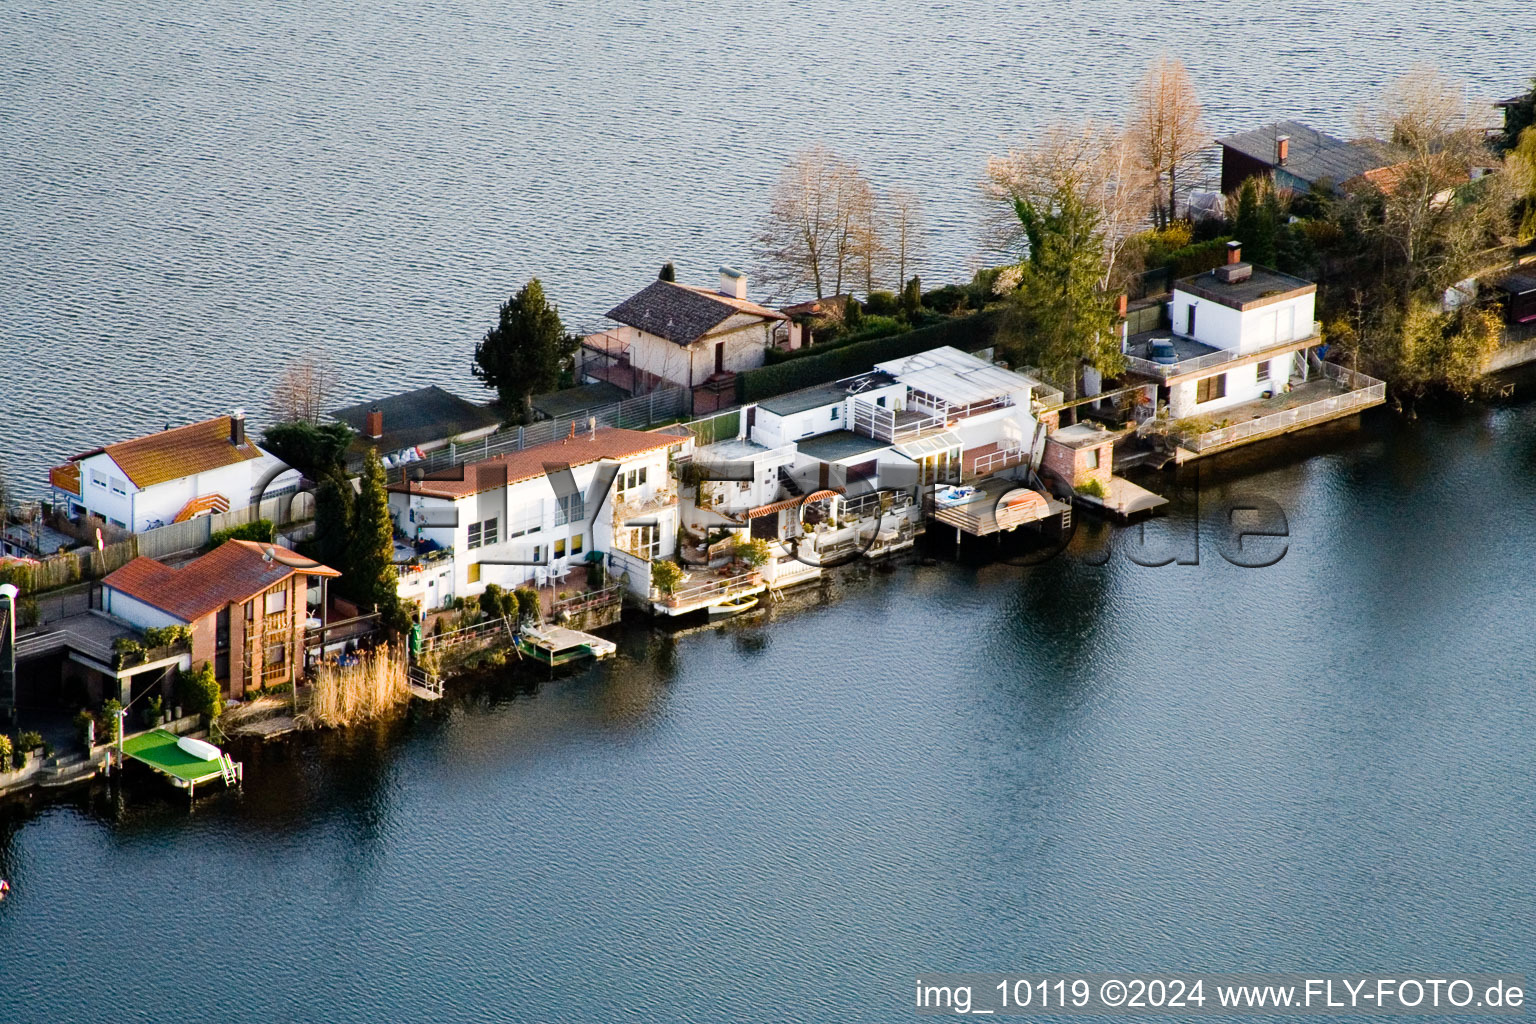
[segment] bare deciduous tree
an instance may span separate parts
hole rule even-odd
[[[896,290],[900,291],[909,279],[909,269],[913,269],[917,256],[921,249],[924,230],[924,224],[920,199],[915,193],[904,189],[893,189],[885,200],[883,224],[888,256],[896,277]]]
[[[1473,114],[1465,86],[1423,65],[1387,86],[1375,105],[1359,114],[1360,133],[1377,151],[1382,167],[1354,183],[1355,191],[1373,201],[1363,212],[1366,229],[1377,236],[1387,255],[1407,268],[1407,288],[1443,289],[1463,275],[1473,254],[1483,245],[1498,216],[1506,212],[1499,202],[1455,203],[1454,191],[1469,182],[1472,168],[1496,164]]]
[[[1164,56],[1153,62],[1135,90],[1133,111],[1128,130],[1133,140],[1137,158],[1151,179],[1152,214],[1157,227],[1162,228],[1175,218],[1181,182],[1191,177],[1198,154],[1207,142],[1202,122],[1202,108],[1187,71],[1180,61]]]
[[[983,191],[994,202],[989,205],[993,237],[1004,247],[1016,249],[1025,239],[1017,210],[1020,201],[1036,204],[1049,203],[1064,192],[1072,193],[1093,213],[1104,236],[1104,264],[1100,287],[1109,290],[1124,276],[1120,260],[1129,238],[1145,224],[1151,180],[1134,152],[1130,138],[1116,126],[1090,121],[1077,126],[1058,125],[1047,129],[1038,139],[1014,148],[1002,157],[989,157]]]
[[[755,241],[756,254],[766,282],[787,295],[807,288],[818,298],[841,293],[846,282],[861,271],[868,285],[879,273],[885,245],[879,229],[878,203],[872,187],[859,168],[821,145],[797,153],[784,168],[771,191],[769,209]]]
[[[271,399],[274,416],[280,422],[298,421],[317,423],[324,414],[328,396],[334,389],[336,378],[334,368],[326,357],[313,355],[302,358],[285,369],[274,384]]]

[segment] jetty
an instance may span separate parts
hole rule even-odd
[[[616,653],[617,644],[592,634],[559,626],[524,626],[517,637],[517,651],[552,668],[589,657],[595,660],[603,660]]]
[[[228,788],[243,783],[243,763],[234,761],[228,754],[203,741],[195,741],[183,746],[184,737],[163,729],[155,729],[126,738],[118,746],[121,755],[146,765],[171,781],[173,785],[187,790],[189,797],[194,796],[197,786],[222,779]],[[214,757],[199,756],[205,751],[186,749],[194,744],[214,752]]]

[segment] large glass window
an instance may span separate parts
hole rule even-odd
[[[467,548],[472,549],[497,543],[498,539],[498,518],[492,518],[478,523],[473,523],[468,526],[467,541]]]
[[[584,517],[584,509],[583,496],[577,492],[558,499],[554,525],[559,526],[582,521]]]
[[[265,614],[271,615],[283,612],[287,606],[287,590],[282,588],[269,591],[265,595]]]

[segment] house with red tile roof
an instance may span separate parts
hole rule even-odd
[[[646,561],[674,553],[678,528],[677,491],[669,469],[669,458],[692,448],[691,434],[606,428],[589,429],[558,440],[389,485],[390,506],[397,526],[414,545],[398,565],[401,598],[427,611],[443,607],[457,597],[478,596],[491,582],[505,588],[558,581],[595,552],[628,554]]]
[[[207,514],[245,508],[262,498],[296,490],[301,476],[247,437],[243,412],[237,409],[233,414],[173,428],[139,438],[111,444],[72,456],[64,465],[50,469],[50,486],[55,505],[74,518],[92,515],[133,533]]]
[[[107,576],[102,583],[102,611],[141,630],[155,627],[186,626],[192,631],[190,665],[211,664],[225,694],[238,698],[250,689],[294,682],[303,673],[305,632],[312,607],[324,609],[326,582],[342,574],[276,544],[232,540],[178,568],[141,556]]]

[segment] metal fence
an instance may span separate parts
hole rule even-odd
[[[1379,380],[1335,364],[1325,362],[1321,364],[1324,375],[1353,389],[1345,394],[1324,399],[1231,426],[1209,431],[1183,441],[1184,446],[1198,452],[1228,445],[1269,433],[1303,426],[1383,403],[1385,399],[1385,383]]]
[[[643,429],[673,421],[686,414],[690,407],[690,392],[685,388],[665,388],[616,403],[522,426],[511,427],[466,444],[454,444],[430,454],[420,461],[407,464],[410,469],[420,469],[427,473],[447,469],[460,463],[483,460],[563,438],[589,429],[593,426]]]

